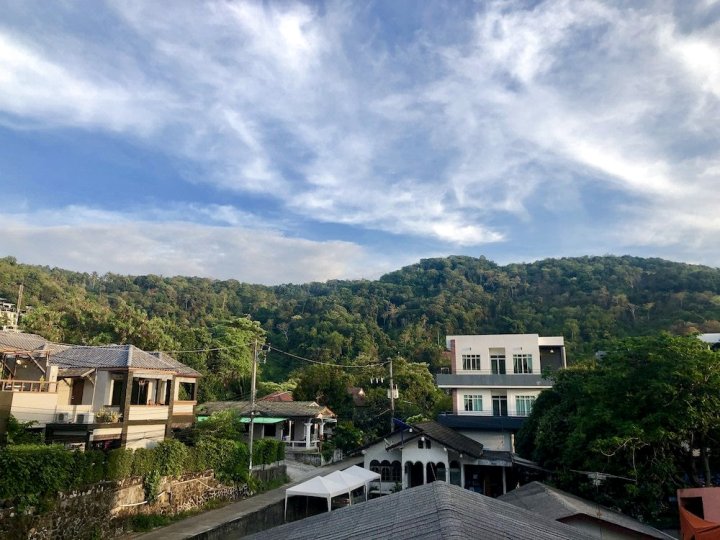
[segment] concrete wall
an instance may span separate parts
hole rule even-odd
[[[490,432],[463,430],[456,430],[461,434],[480,443],[486,450],[501,451],[512,451],[512,434],[505,432]]]

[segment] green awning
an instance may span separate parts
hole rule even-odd
[[[286,420],[286,418],[268,417],[255,417],[254,422],[256,424],[273,424],[281,422]],[[241,423],[250,423],[250,417],[241,417]]]

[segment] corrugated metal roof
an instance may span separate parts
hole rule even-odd
[[[190,377],[200,376],[199,372],[181,363],[165,353],[150,353],[131,345],[78,346],[58,344],[49,341],[37,335],[16,332],[0,331],[0,350],[5,349],[35,351],[50,351],[50,364],[63,368],[93,368],[146,369],[167,371]]]
[[[434,421],[416,423],[411,426],[416,430],[402,441],[388,447],[389,449],[408,442],[421,436],[426,436],[447,447],[474,458],[480,458],[483,454],[483,445],[461,434]]]
[[[539,482],[531,482],[503,495],[499,499],[512,505],[538,513],[556,520],[564,520],[575,516],[582,515],[633,531],[651,538],[665,539],[671,538],[664,533],[648,525],[642,523],[628,516],[579,497]]]
[[[506,540],[510,538],[521,540],[572,540],[585,539],[586,535],[574,528],[537,514],[444,482],[435,482],[431,484],[405,490],[383,497],[290,523],[247,537],[254,540],[269,540],[279,538],[290,540],[357,540],[369,538],[395,540],[410,539],[415,540],[480,538],[490,540]]]

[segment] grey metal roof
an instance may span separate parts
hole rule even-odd
[[[444,482],[434,483],[401,491],[390,495],[283,525],[248,537],[257,540],[267,540],[282,538],[289,540],[371,539],[405,540],[445,539],[526,540],[562,540],[587,538],[583,533],[572,527],[534,513]]]
[[[390,449],[400,445],[421,436],[426,436],[435,441],[462,454],[479,459],[483,454],[483,445],[465,436],[434,421],[428,421],[411,425],[415,431],[402,441],[388,447]]]
[[[563,520],[580,515],[587,516],[595,520],[604,521],[615,526],[621,527],[650,538],[666,539],[671,537],[660,531],[648,525],[642,523],[628,516],[579,497],[539,482],[530,482],[498,498],[503,501],[518,507],[526,509],[556,520]]]
[[[336,415],[328,408],[311,401],[272,402],[258,401],[255,408],[257,412],[264,416],[285,417],[317,417],[320,413],[326,418],[334,418]],[[216,401],[201,404],[196,407],[196,413],[201,414],[210,414],[221,411],[227,410],[231,410],[241,413],[249,413],[251,410],[251,402],[247,401]]]
[[[50,358],[51,364],[66,368],[83,367],[163,370],[190,376],[199,376],[198,372],[173,359],[167,355],[158,356],[140,349],[132,345],[108,345],[104,346],[90,347],[83,346],[71,347],[51,354]]]
[[[43,346],[47,344],[48,340],[38,335],[34,334],[20,332],[6,331],[0,331],[0,350],[15,350],[34,351],[43,349]]]
[[[50,351],[50,364],[65,368],[112,368],[131,369],[136,368],[168,371],[191,377],[201,376],[197,371],[179,362],[165,353],[149,353],[131,345],[76,346],[53,343],[38,335],[16,332],[0,331],[0,352],[4,349],[34,351]]]

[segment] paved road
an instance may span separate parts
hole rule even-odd
[[[228,505],[224,507],[197,515],[156,530],[134,537],[143,540],[177,540],[191,538],[197,535],[214,529],[226,522],[234,520],[257,511],[268,506],[284,500],[286,489],[316,475],[326,475],[336,470],[344,469],[353,465],[362,463],[362,456],[345,460],[322,468],[307,465],[291,460],[287,460],[288,474],[293,481],[278,488]]]

